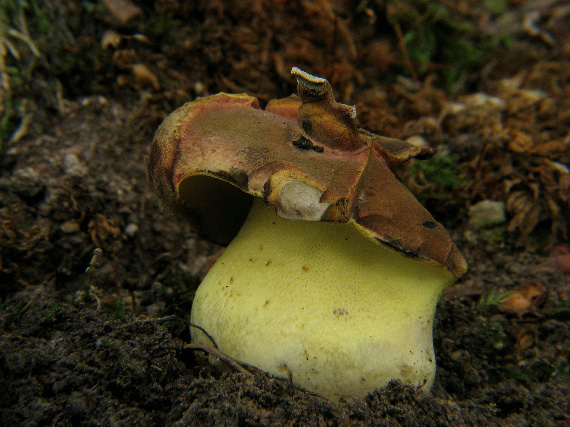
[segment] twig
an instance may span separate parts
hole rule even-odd
[[[44,285],[40,285],[34,292],[29,300],[26,305],[22,308],[21,313],[22,313],[26,312],[33,303],[37,300],[40,295],[45,289]]]
[[[180,321],[203,332],[212,342],[214,346],[205,345],[205,344],[191,343],[184,345],[183,349],[189,349],[202,351],[216,357],[234,369],[249,376],[253,375],[242,366],[234,359],[219,350],[215,341],[211,335],[207,333],[205,329],[199,326],[180,318],[175,315],[171,315],[165,317],[140,320],[134,321],[118,327],[118,329],[121,329],[135,325],[139,325],[164,322],[169,321]]]
[[[136,320],[127,324],[119,326],[118,329],[121,329],[136,325],[141,325],[148,324],[165,322],[173,320],[177,320],[180,321],[185,322],[184,320],[179,318],[175,315],[165,316],[167,317],[157,318],[153,318],[141,320]]]
[[[229,366],[240,372],[250,376],[254,375],[248,371],[238,362],[234,359],[222,352],[216,348],[207,345],[195,343],[189,343],[184,346],[185,349],[189,349],[202,351],[216,357]]]
[[[396,32],[397,37],[399,42],[400,48],[404,57],[405,62],[410,72],[412,78],[414,82],[418,88],[420,87],[419,80],[409,56],[403,34],[401,27],[398,20],[394,18],[392,23]]]

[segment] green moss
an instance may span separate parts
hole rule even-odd
[[[487,313],[491,310],[493,310],[506,298],[514,292],[512,291],[498,291],[497,287],[493,287],[488,290],[482,294],[477,304],[478,309],[483,313]]]
[[[425,178],[428,182],[441,185],[450,188],[454,188],[465,183],[465,180],[459,179],[457,172],[457,164],[458,156],[454,155],[448,156],[438,156],[428,160],[416,162],[412,168],[411,172],[417,174],[418,171],[422,171]]]
[[[94,85],[108,83],[111,87],[114,80],[116,68],[113,63],[111,51],[105,50],[95,39],[87,39],[76,44],[74,47],[78,54],[66,55],[61,54],[54,57],[53,64],[55,75],[64,85],[66,89],[66,95],[71,96],[79,96],[87,93],[93,90]]]
[[[483,0],[482,3],[483,7],[492,13],[492,14],[497,15],[501,14],[507,11],[508,7],[507,1],[505,0]]]
[[[553,308],[546,310],[540,312],[542,315],[562,321],[570,321],[570,301],[562,301],[561,304]]]
[[[489,244],[494,245],[498,245],[504,242],[506,233],[505,226],[499,226],[486,229],[480,229],[480,233],[484,240]]]
[[[442,85],[450,91],[469,72],[477,70],[486,54],[505,45],[503,36],[489,37],[482,35],[470,18],[436,0],[365,0],[360,3],[357,10],[372,8],[378,16],[383,16],[394,29],[394,35],[401,34],[414,72],[420,77],[436,72],[441,78]],[[506,7],[506,0],[485,0],[479,7],[494,15],[503,12]],[[407,65],[401,71],[412,74]],[[400,64],[406,59],[401,51]]]
[[[50,19],[50,14],[46,7],[42,7],[43,2],[34,0],[28,0],[28,2],[18,2],[21,4],[27,4],[29,7],[28,18],[30,27],[34,29],[40,37],[46,36],[50,30],[52,26]]]
[[[147,20],[144,24],[142,32],[155,43],[166,44],[170,44],[174,42],[174,36],[176,33],[176,29],[182,25],[181,21],[176,19],[173,13],[163,13],[154,15],[151,19]]]
[[[14,102],[9,93],[8,94],[4,101],[2,118],[0,116],[0,154],[3,152],[4,144],[8,139],[9,134],[10,135],[13,128],[13,121],[15,108],[14,107]]]
[[[113,315],[117,320],[122,321],[125,319],[126,313],[126,307],[124,301],[120,300],[119,300],[115,308],[107,308],[107,312]]]
[[[454,189],[466,183],[466,181],[458,177],[458,166],[457,164],[458,156],[454,155],[448,156],[440,156],[421,161],[415,161],[410,170],[411,177],[417,186],[411,189],[421,202],[425,202],[430,199],[441,199],[447,197],[452,193]]]
[[[42,318],[42,321],[45,321],[50,320],[55,318],[57,311],[61,306],[61,303],[57,302],[52,304],[46,313]]]
[[[536,363],[524,368],[515,367],[501,368],[499,373],[506,378],[512,378],[526,385],[536,381],[541,382],[545,382],[552,378],[557,371],[557,369],[546,362],[538,361]]]

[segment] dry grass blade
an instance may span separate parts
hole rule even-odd
[[[185,349],[189,349],[201,351],[205,352],[219,359],[226,364],[239,372],[251,376],[252,374],[243,367],[239,362],[217,349],[213,347],[207,345],[194,343],[189,343],[184,346]]]

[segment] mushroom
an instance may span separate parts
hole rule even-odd
[[[194,298],[190,321],[202,329],[192,329],[193,341],[215,346],[228,355],[332,400],[361,396],[396,379],[428,391],[433,382],[436,368],[432,338],[435,307],[441,293],[467,270],[467,265],[445,230],[396,178],[391,170],[411,157],[428,157],[432,150],[413,146],[401,140],[379,136],[356,127],[356,108],[335,102],[329,82],[293,67],[299,95],[271,101],[263,111],[255,97],[222,93],[188,102],[166,118],[156,133],[148,160],[149,183],[162,200],[188,217],[198,233],[214,242],[229,246],[201,283]]]

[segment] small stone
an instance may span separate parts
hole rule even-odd
[[[505,346],[504,342],[500,341],[497,341],[493,346],[494,349],[497,350],[502,350]]]
[[[72,153],[69,153],[64,156],[63,163],[66,174],[73,176],[79,177],[83,177],[87,174],[88,170],[85,164],[81,162],[76,154]]]
[[[142,16],[143,14],[142,10],[132,2],[128,0],[104,0],[103,2],[105,6],[112,16],[117,20],[119,24],[124,25],[133,18]]]
[[[144,64],[136,64],[132,66],[132,71],[135,77],[136,82],[140,87],[145,88],[151,87],[156,90],[160,90],[160,84],[158,79],[154,73]]]
[[[138,230],[138,226],[136,224],[132,223],[131,223],[127,225],[125,229],[125,234],[132,238],[133,237],[137,234]]]
[[[206,93],[206,88],[205,84],[199,81],[196,81],[193,86],[193,89],[197,96],[204,96]]]
[[[80,224],[72,220],[64,223],[60,226],[61,231],[65,233],[74,233],[80,231]]]
[[[464,104],[457,102],[447,102],[444,107],[444,111],[452,115],[456,115],[465,111],[466,107],[465,104]]]
[[[462,350],[457,350],[450,354],[451,359],[456,362],[460,361],[465,356],[465,352]]]
[[[475,108],[479,107],[494,108],[501,110],[506,109],[506,102],[501,98],[492,96],[482,93],[476,93],[466,97],[464,100],[466,106],[469,107]]]
[[[480,229],[502,224],[506,221],[505,208],[505,203],[503,202],[490,200],[486,199],[470,207],[469,212],[469,225],[475,228]]]
[[[118,48],[122,40],[122,38],[118,33],[113,30],[106,30],[102,36],[101,45],[104,49],[106,49],[110,47],[114,48]]]

